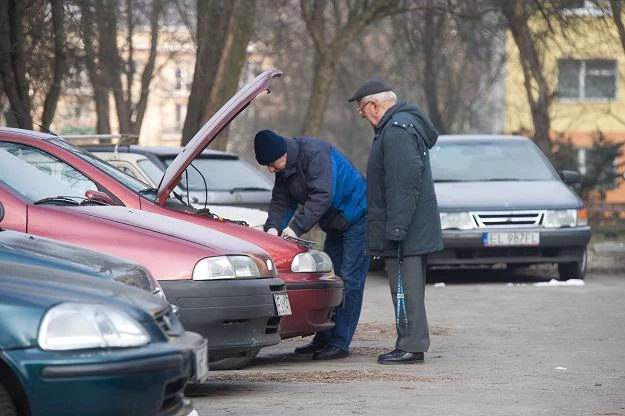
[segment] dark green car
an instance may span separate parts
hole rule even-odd
[[[102,279],[103,272],[81,270],[81,265],[72,268],[50,259],[44,260],[41,253],[31,257],[24,251],[9,249],[4,242],[8,232],[0,230],[0,416],[25,415],[182,415],[196,414],[189,399],[184,398],[183,391],[190,377],[200,379],[206,375],[206,343],[199,335],[185,331],[167,303],[147,291]],[[9,235],[14,241],[16,232]]]

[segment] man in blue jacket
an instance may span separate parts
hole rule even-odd
[[[349,346],[357,325],[361,309],[364,285],[370,259],[365,254],[365,240],[367,235],[365,182],[363,177],[340,151],[327,142],[317,138],[307,137],[285,138],[270,130],[264,130],[257,133],[254,140],[256,158],[259,164],[266,166],[271,173],[275,173],[275,182],[267,220],[264,227],[265,231],[277,235],[298,237],[307,232],[317,223],[326,234],[324,250],[332,259],[335,272],[344,280],[344,302],[335,312],[335,327],[329,330],[316,333],[311,343],[295,349],[296,354],[313,354],[313,359],[331,359],[347,357]],[[301,210],[293,217],[299,205]]]

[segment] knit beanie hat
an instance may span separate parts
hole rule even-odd
[[[285,138],[270,130],[262,130],[256,134],[254,140],[255,156],[259,164],[264,165],[268,165],[278,159],[286,153],[287,147]]]

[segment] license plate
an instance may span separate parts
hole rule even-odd
[[[280,316],[291,315],[292,313],[288,295],[287,293],[275,293],[274,296],[275,303],[278,315]]]
[[[193,382],[201,382],[207,378],[209,369],[208,368],[208,355],[207,342],[208,341],[204,340],[201,345],[195,348],[193,353],[194,359],[194,373]]]
[[[514,231],[512,232],[487,232],[483,233],[482,240],[484,246],[539,246],[540,238],[539,232],[526,232]]]

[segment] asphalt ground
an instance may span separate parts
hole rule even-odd
[[[263,350],[252,365],[242,370],[210,373],[209,382],[188,390],[200,415],[463,415],[625,415],[625,274],[589,274],[583,286],[535,286],[556,276],[555,270],[542,268],[519,271],[513,274],[503,270],[440,271],[430,272],[426,289],[426,300],[432,343],[424,364],[385,366],[376,363],[377,355],[394,349],[394,316],[387,282],[383,274],[370,274],[367,279],[361,319],[351,347],[350,356],[342,360],[318,361],[294,355],[293,348],[306,342],[311,338],[288,340]]]

